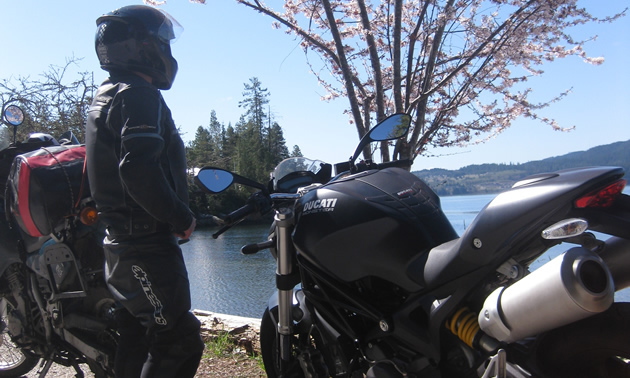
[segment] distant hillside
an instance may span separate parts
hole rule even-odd
[[[565,155],[519,164],[487,164],[466,166],[457,170],[436,169],[416,171],[412,172],[422,179],[434,190],[440,195],[452,195],[475,194],[496,193],[511,187],[516,181],[533,174],[587,166],[619,166],[624,168],[626,172],[630,172],[630,141],[618,142],[592,148],[586,151],[574,152]]]

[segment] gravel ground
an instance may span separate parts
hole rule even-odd
[[[76,378],[76,373],[73,367],[66,367],[57,364],[53,364],[48,372],[46,377],[55,378]],[[80,365],[81,368],[85,377],[95,377],[90,371],[88,365]],[[36,368],[23,377],[34,378],[38,378],[39,376]]]
[[[234,341],[234,348],[230,351],[226,351],[219,357],[206,352],[197,371],[196,377],[265,377],[266,375],[259,363],[260,357],[253,359],[251,355],[260,356],[259,330],[260,320],[252,318],[245,318],[195,311],[202,324],[202,336],[206,342],[227,332]]]
[[[259,337],[259,329],[260,319],[245,318],[197,310],[193,311],[203,324],[201,333],[204,341],[209,341],[226,333],[230,334],[230,339],[234,341],[234,347],[224,352],[220,357],[206,351],[197,371],[196,377],[244,377],[265,377],[266,375],[259,365],[258,359],[253,359],[250,355],[259,355],[260,351]],[[46,377],[63,378],[76,378],[74,368],[53,364]],[[81,365],[85,378],[94,378],[87,365]],[[32,378],[39,377],[36,369],[23,377]]]

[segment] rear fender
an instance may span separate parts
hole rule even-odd
[[[293,305],[292,312],[294,321],[295,319],[293,334],[311,334],[313,323],[317,323],[318,328],[321,332],[321,336],[326,338],[331,345],[335,345],[339,340],[341,334],[314,309],[307,304],[307,299],[302,289],[294,291],[293,300]],[[278,298],[276,291],[270,298],[268,302],[268,308],[270,316],[275,325],[279,322],[277,316]]]
[[[0,277],[1,277],[9,266],[15,263],[21,263],[21,260],[16,256],[11,256],[7,255],[2,251],[0,251]],[[1,247],[0,250],[2,249]]]
[[[625,194],[621,194],[615,201],[612,206],[605,208],[596,208],[576,209],[572,215],[579,218],[584,218],[588,220],[590,230],[599,232],[627,239],[630,239],[630,195]]]

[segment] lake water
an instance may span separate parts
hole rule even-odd
[[[191,284],[192,308],[234,315],[258,318],[262,316],[268,300],[275,290],[275,261],[268,250],[252,255],[242,255],[239,250],[243,245],[266,240],[269,225],[239,225],[229,230],[217,239],[212,239],[212,229],[200,229],[196,231],[190,241],[182,246]],[[486,195],[454,196],[440,198],[443,210],[457,232],[460,236],[480,210],[497,195]],[[564,246],[556,246],[549,251],[533,264],[533,268],[543,264],[568,249]],[[616,301],[630,301],[630,288],[616,294]],[[628,194],[630,189],[623,191]]]
[[[267,301],[275,289],[275,261],[267,249],[253,255],[244,255],[240,253],[240,249],[243,245],[266,240],[269,229],[269,225],[239,225],[231,229],[216,239],[211,238],[214,230],[204,229],[196,230],[188,243],[182,245],[183,254],[185,259],[191,285],[192,308],[233,315],[257,318],[261,317],[267,305]]]

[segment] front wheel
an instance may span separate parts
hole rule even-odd
[[[0,377],[20,377],[31,371],[37,365],[39,358],[26,353],[13,342],[8,332],[9,313],[13,310],[13,306],[4,298],[0,298]]]
[[[317,327],[312,327],[311,331],[307,334],[296,334],[291,337],[291,353],[290,360],[285,362],[281,367],[279,355],[277,325],[269,309],[266,309],[261,321],[260,332],[261,353],[266,373],[269,378],[275,378],[280,376],[287,377],[329,377],[324,355],[320,350],[322,345],[324,345],[322,335],[318,332]]]

